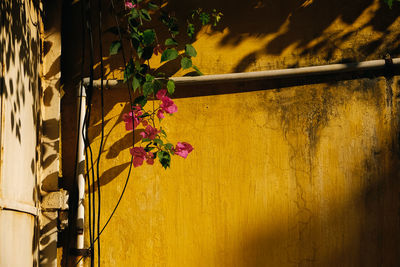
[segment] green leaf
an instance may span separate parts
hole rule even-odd
[[[201,22],[203,26],[209,23],[210,21],[210,17],[207,13],[203,12],[199,14],[199,19]]]
[[[140,15],[144,20],[149,21],[151,20],[151,18],[147,10],[145,9],[141,9],[140,11]]]
[[[155,78],[155,77],[149,74],[146,74],[145,78],[147,82],[153,82]]]
[[[135,67],[132,58],[128,63],[125,68],[124,75],[124,82],[127,82],[133,75]]]
[[[149,95],[153,93],[153,83],[151,82],[145,82],[143,86],[143,95],[147,97]]]
[[[158,80],[154,80],[153,85],[154,94],[156,94],[162,87],[162,83]]]
[[[138,50],[140,46],[140,38],[136,33],[132,33],[131,36],[132,45],[138,52]]]
[[[130,17],[129,16],[128,22],[131,28],[134,32],[137,32],[138,31],[138,27],[140,24],[140,23],[136,18]]]
[[[177,58],[178,57],[178,53],[175,49],[171,48],[167,49],[163,52],[163,53],[161,57],[161,62],[166,61],[173,60]]]
[[[187,33],[190,38],[194,38],[193,37],[195,33],[195,29],[194,24],[190,23],[189,23],[187,27]]]
[[[118,53],[121,49],[121,42],[119,41],[115,41],[111,43],[110,50],[110,55],[114,55]]]
[[[155,33],[152,29],[148,29],[143,32],[143,42],[145,46],[149,46],[150,45],[155,41]]]
[[[168,80],[167,85],[167,89],[169,94],[172,95],[174,93],[175,89],[175,84],[173,80]]]
[[[141,52],[140,56],[142,59],[147,60],[151,58],[153,54],[154,47],[148,46],[149,47],[144,47],[142,50],[142,54]]]
[[[182,69],[187,69],[191,67],[192,65],[192,61],[191,59],[187,57],[183,57],[181,61],[181,65]]]
[[[137,54],[139,58],[143,58],[142,57],[144,51],[143,47],[139,46],[137,49]]]
[[[159,6],[152,2],[149,2],[148,4],[148,8],[151,10],[155,10],[159,9]]]
[[[193,65],[192,64],[192,68],[201,76],[204,74],[199,70],[197,66]]]
[[[215,28],[222,18],[223,14],[224,13],[218,12],[217,12],[214,8],[213,12],[212,17],[213,15],[214,21],[213,25]]]
[[[164,145],[166,146],[165,147],[169,150],[173,150],[174,146],[173,148],[173,144],[169,143],[168,143]]]
[[[144,138],[140,141],[145,142],[149,142],[152,140],[148,138]],[[149,143],[148,145],[150,145]]]
[[[170,167],[171,156],[170,155],[167,151],[159,151],[157,154],[157,155],[162,166],[166,169],[168,167]]]
[[[394,0],[384,0],[386,4],[387,3],[390,9],[391,7],[392,9],[393,1]]]
[[[187,55],[191,57],[196,57],[197,55],[197,53],[194,47],[190,44],[186,44],[185,49],[186,56]]]
[[[134,19],[138,18],[140,14],[139,13],[137,9],[133,8],[132,10],[131,8],[130,14],[130,18]]]
[[[133,103],[134,105],[139,104],[142,108],[146,105],[147,101],[147,98],[146,97],[142,95],[143,96],[140,96],[134,99]]]
[[[149,66],[146,64],[141,64],[138,68],[139,73],[143,75],[145,75],[149,69]]]
[[[153,142],[160,145],[161,147],[163,145],[163,141],[160,139],[154,139]]]
[[[167,38],[169,39],[166,39],[165,44],[167,46],[171,45],[173,46],[177,46],[178,44],[175,39],[171,38]]]
[[[200,8],[192,10],[191,14],[191,18],[194,19],[196,15],[200,15],[198,14],[200,13],[202,9]]]
[[[132,86],[135,93],[136,91],[140,86],[140,81],[134,76],[132,82]]]

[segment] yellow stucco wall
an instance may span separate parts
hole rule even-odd
[[[101,237],[101,262],[103,266],[377,266],[397,266],[399,248],[398,121],[398,79],[385,77],[367,78],[353,77],[353,79],[316,83],[310,78],[309,84],[278,88],[260,84],[251,91],[242,84],[178,88],[176,101],[178,112],[164,121],[170,140],[190,142],[196,148],[187,159],[173,158],[171,169],[165,171],[157,164],[134,169],[127,191],[116,214]],[[382,58],[387,53],[396,54],[397,44],[393,41],[399,34],[395,14],[377,1],[253,1],[249,5],[236,1],[223,1],[214,4],[223,9],[227,23],[217,31],[205,29],[194,44],[199,53],[194,63],[206,74],[273,69],[324,64],[334,62]],[[132,134],[126,131],[121,117],[128,109],[126,88],[116,88],[105,91],[105,145],[101,160],[102,225],[109,216],[123,187],[128,172]],[[96,90],[93,106],[93,126],[90,130],[93,152],[98,151],[100,114],[99,96]],[[63,98],[64,129],[73,127],[74,87]],[[63,174],[67,176],[72,165],[67,156],[73,154],[69,145],[75,138],[65,130],[64,141]],[[119,78],[115,69],[119,59],[106,59],[107,70],[113,71],[108,78]],[[178,14],[198,3],[193,1],[178,8]],[[240,6],[242,11],[240,18],[236,18]],[[204,1],[204,5],[213,5],[212,1]],[[112,42],[109,35],[106,42]]]
[[[392,106],[386,106],[386,82],[384,78],[372,80],[366,79],[353,81],[286,88],[286,89],[175,99],[180,111],[168,120],[166,127],[171,140],[183,140],[192,143],[196,150],[186,159],[174,158],[171,169],[165,171],[160,167],[145,166],[135,169],[123,202],[102,238],[102,262],[104,266],[394,266],[398,263],[397,254],[399,242],[398,234],[398,176],[396,166],[394,121]],[[121,114],[127,111],[125,90],[111,90],[106,93],[106,99],[113,99],[116,103],[107,110],[106,139],[102,163],[102,219],[109,215],[124,184],[130,158],[128,149],[132,135],[125,132]],[[95,151],[99,141],[98,135],[92,143]]]

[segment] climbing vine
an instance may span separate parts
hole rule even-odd
[[[214,10],[207,12],[200,8],[193,11],[187,19],[185,35],[188,42],[182,46],[177,42],[177,37],[180,33],[178,19],[166,9],[166,3],[161,2],[157,4],[151,1],[135,0],[126,0],[125,9],[121,14],[126,26],[121,29],[113,27],[110,31],[118,35],[121,39],[113,41],[110,47],[110,55],[115,55],[120,52],[124,43],[129,43],[132,53],[124,69],[124,82],[128,84],[137,97],[132,101],[130,111],[123,115],[126,131],[133,131],[139,126],[143,128],[139,145],[131,147],[130,152],[133,157],[133,167],[143,166],[144,161],[151,166],[157,158],[160,163],[165,169],[171,166],[171,156],[176,155],[186,158],[193,150],[192,145],[186,142],[177,142],[175,145],[168,140],[167,135],[162,126],[162,121],[179,110],[170,96],[174,95],[175,87],[174,81],[164,73],[158,72],[150,67],[150,59],[154,56],[161,54],[161,63],[180,59],[180,68],[184,70],[192,68],[197,75],[203,75],[198,67],[193,64],[192,59],[198,55],[193,43],[196,31],[199,27],[207,25],[216,26],[222,17],[221,13]],[[163,40],[160,36],[159,31],[152,22],[153,17],[158,17],[168,34]],[[152,100],[154,105],[149,109],[145,107],[148,100]],[[184,47],[181,52],[179,47]]]

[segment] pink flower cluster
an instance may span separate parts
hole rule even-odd
[[[131,1],[126,1],[125,3],[125,7],[129,9],[132,9],[137,7],[137,5],[132,3]]]
[[[164,118],[164,113],[172,114],[173,113],[177,112],[177,107],[172,100],[172,99],[167,96],[166,95],[167,92],[166,89],[161,89],[163,90],[158,91],[156,95],[157,99],[161,100],[160,108],[157,113],[157,117],[161,119]]]
[[[130,152],[133,157],[133,165],[135,168],[141,166],[143,163],[145,159],[147,163],[147,164],[152,165],[154,164],[154,154],[151,152],[147,152],[141,147],[134,147],[130,149]]]
[[[153,128],[151,125],[147,125],[147,126],[144,131],[145,132],[141,132],[140,134],[143,138],[147,138],[153,140],[156,138],[157,134],[161,132],[162,131],[155,129],[157,128]]]
[[[143,147],[134,147],[130,149],[130,152],[133,157],[133,165],[135,168],[141,166],[145,161],[150,165],[154,165],[155,154],[162,150],[185,158],[193,151],[193,147],[188,143],[179,141],[175,147],[168,147],[161,144],[161,146],[158,141],[156,146],[154,142],[155,147],[152,147],[151,150],[156,149],[154,153],[150,151],[147,152]],[[135,105],[129,113],[123,114],[123,119],[125,123],[125,127],[127,131],[133,131],[141,124],[146,128],[140,134],[143,139],[148,139],[147,141],[156,139],[157,138],[162,138],[158,135],[162,131],[150,125],[148,121],[143,119],[142,115],[150,116],[138,105]],[[177,112],[177,107],[171,99],[166,95],[168,90],[162,89],[156,95],[157,99],[161,100],[160,107],[157,112],[157,116],[161,119],[164,118],[164,113],[171,114]],[[166,167],[165,163],[162,163],[163,167]],[[163,162],[161,158],[159,162]]]
[[[137,126],[141,123],[145,126],[147,125],[147,121],[143,120],[144,119],[139,117],[142,115],[143,115],[143,111],[142,111],[140,106],[136,106],[128,113],[123,114],[123,119],[125,123],[125,127],[127,131],[131,131],[137,128]]]

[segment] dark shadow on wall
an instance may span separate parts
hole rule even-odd
[[[177,85],[176,90],[174,94],[174,98],[178,98],[197,97],[213,95],[231,94],[255,91],[272,90],[278,90],[295,86],[318,84],[326,83],[330,86],[336,86],[339,81],[350,81],[360,79],[368,79],[372,81],[378,77],[391,77],[400,73],[400,69],[394,68],[389,69],[383,69],[379,71],[368,71],[356,72],[332,75],[317,75],[298,77],[261,80],[257,80],[237,82],[229,82],[208,84],[188,85]]]
[[[348,1],[344,0],[335,1],[323,0],[286,0],[282,1],[260,0],[254,0],[246,2],[236,0],[230,1],[224,0],[220,1],[204,0],[183,1],[169,0],[169,6],[177,12],[178,17],[186,17],[188,11],[198,7],[204,7],[209,10],[215,8],[224,14],[223,19],[219,26],[211,29],[210,33],[228,31],[219,44],[220,47],[234,47],[240,44],[249,37],[263,38],[270,35],[272,39],[249,52],[235,68],[235,73],[244,71],[255,62],[260,55],[281,55],[286,48],[291,47],[299,51],[299,57],[311,57],[322,56],[324,61],[331,63],[342,59],[335,57],[334,52],[339,51],[341,45],[347,42],[352,42],[353,46],[345,51],[341,57],[347,57],[355,61],[361,61],[371,57],[382,58],[388,53],[396,56],[400,51],[398,45],[392,41],[400,38],[399,33],[394,32],[394,39],[388,38],[392,30],[388,28],[396,21],[400,12],[400,6],[395,4],[391,10],[383,1],[365,0]],[[369,27],[382,35],[381,39],[368,36],[358,36],[361,30]],[[338,19],[348,26],[345,35],[342,28],[335,31],[327,29]],[[356,28],[350,28],[362,16],[370,18],[368,20],[361,22],[361,26]]]
[[[254,0],[244,3],[238,0],[228,1],[197,0],[185,1],[169,0],[167,9],[173,10],[182,23],[180,27],[181,34],[177,37],[180,42],[189,42],[184,33],[186,29],[185,19],[190,15],[190,11],[198,7],[204,7],[205,11],[215,8],[224,14],[223,19],[217,27],[210,28],[207,32],[211,35],[218,32],[226,33],[217,45],[221,48],[233,48],[249,38],[255,38],[272,37],[267,43],[263,42],[248,51],[234,69],[234,73],[245,71],[263,55],[271,55],[280,56],[289,46],[296,51],[289,66],[284,62],[273,64],[265,63],[263,69],[268,69],[277,64],[282,68],[299,66],[300,59],[307,59],[311,64],[334,63],[346,61],[359,61],[382,58],[388,53],[394,56],[400,53],[399,47],[394,40],[400,39],[400,33],[391,27],[400,13],[400,5],[395,5],[391,10],[383,1],[375,0],[357,0],[349,2],[345,0],[334,1],[324,0],[288,0],[282,1],[260,0]],[[66,39],[65,49],[68,55],[69,45],[76,54],[69,54],[70,58],[64,57],[64,63],[72,68],[64,69],[65,78],[69,77],[77,80],[79,76],[81,57],[75,51],[81,51],[80,44],[80,6],[77,1],[72,4],[67,2],[66,5],[71,7],[71,16],[76,18],[65,23],[64,34],[70,34],[71,38]],[[103,55],[108,56],[110,43],[116,40],[117,36],[105,30],[116,25],[109,2],[104,1],[103,6]],[[121,72],[122,62],[122,57],[118,55],[105,60],[105,65],[109,66],[109,75],[112,71]],[[167,62],[159,70],[169,74],[176,74],[178,62]],[[97,42],[94,48],[95,78],[99,78],[99,48]],[[158,34],[162,36],[167,35],[163,27],[154,14],[152,23],[159,30]],[[85,77],[89,76],[88,59],[88,40],[86,40],[86,52]],[[333,23],[340,21],[345,25],[346,29],[330,29]],[[93,18],[93,39],[98,40],[96,17]],[[377,33],[371,35],[360,34],[361,30],[370,28]],[[116,2],[116,9],[118,13],[124,10],[122,2]],[[350,48],[343,49],[339,48],[345,43],[351,43]],[[128,57],[130,53],[129,45],[125,44],[125,52]],[[218,58],[218,51],[212,51],[215,57]],[[351,27],[356,21],[360,27]],[[96,4],[92,9],[97,10]]]
[[[361,190],[353,194],[352,198],[345,201],[332,201],[325,211],[310,210],[306,221],[302,218],[300,209],[296,216],[288,217],[288,223],[271,229],[261,221],[259,225],[254,231],[243,236],[243,242],[236,252],[244,261],[243,267],[286,266],[398,266],[399,262],[398,256],[399,230],[400,221],[398,212],[399,208],[399,194],[398,163],[395,159],[388,164],[384,162],[384,154],[378,154],[372,150],[370,157],[365,159],[363,173],[354,182],[359,183]],[[305,183],[303,185],[306,191],[313,185]],[[360,170],[353,170],[359,175]],[[328,180],[331,177],[323,177]],[[396,155],[391,156],[397,159]]]

